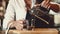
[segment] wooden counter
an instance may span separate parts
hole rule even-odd
[[[23,31],[17,30],[9,30],[9,34],[58,34],[58,33],[57,29],[53,28],[37,28],[34,30],[21,30]]]

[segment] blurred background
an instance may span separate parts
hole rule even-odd
[[[0,29],[2,27],[3,21],[4,16],[6,8],[7,8],[8,2],[10,0],[0,0]],[[60,0],[52,0],[52,2],[55,2],[60,3]]]

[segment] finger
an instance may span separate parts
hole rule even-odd
[[[42,5],[41,4],[38,4],[34,5],[34,7],[38,7]]]
[[[51,6],[50,4],[48,7],[48,10]]]
[[[44,0],[41,4],[41,6],[44,6],[45,5],[45,1]]]
[[[51,1],[49,0],[43,0],[45,1],[45,5],[46,5]]]
[[[49,6],[49,4],[46,4],[45,8],[48,8]]]
[[[43,7],[48,8],[49,4],[49,0],[44,0],[42,3],[42,5]]]
[[[16,21],[16,23],[23,24],[23,20],[18,20],[20,21]]]
[[[18,30],[22,30],[22,27],[14,27]]]
[[[14,21],[11,21],[8,23],[8,26],[10,25],[10,28],[14,27]],[[10,25],[11,24],[11,25]]]
[[[47,9],[49,9],[51,5],[49,3],[47,6]]]
[[[30,7],[31,9],[31,2],[32,4],[31,0],[25,0],[26,5]]]
[[[19,25],[14,26],[19,29],[23,29],[23,26]]]
[[[23,24],[20,24],[15,26],[17,30],[22,30],[23,28]]]
[[[13,24],[9,27],[12,28],[14,27],[14,24]]]
[[[23,24],[21,23],[16,23],[13,25],[18,26],[23,26]]]

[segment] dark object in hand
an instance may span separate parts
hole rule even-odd
[[[43,7],[39,6],[40,7],[33,7],[29,12],[30,14],[34,14],[38,16],[42,16],[45,15],[49,16],[49,14],[48,14],[50,9],[47,9]]]
[[[38,27],[49,27],[47,26],[52,27],[54,23],[54,20],[52,19],[54,19],[52,15],[48,14],[50,9],[46,9],[46,8],[39,6],[41,7],[33,7],[29,12],[30,15],[32,15],[31,19],[35,19],[35,26]],[[50,24],[45,23],[48,22]]]

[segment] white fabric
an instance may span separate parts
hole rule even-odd
[[[54,20],[55,24],[58,24],[56,25],[60,24],[60,14],[58,14],[54,16]]]
[[[56,25],[60,24],[60,11],[57,13],[52,10],[50,10],[49,14],[55,15],[54,16],[54,21],[55,25]],[[50,3],[59,5],[60,7],[60,4],[52,2],[50,2]]]
[[[4,31],[7,27],[7,25],[10,21],[14,20],[14,11],[16,14],[16,20],[21,20],[25,19],[26,15],[26,11],[25,4],[24,0],[9,0],[9,5],[8,3],[7,9],[5,15],[5,17],[3,21],[3,29]]]
[[[50,10],[49,14],[55,15],[54,16],[54,21],[55,25],[59,26],[57,25],[60,24],[60,11],[59,13],[53,12],[55,11]]]

